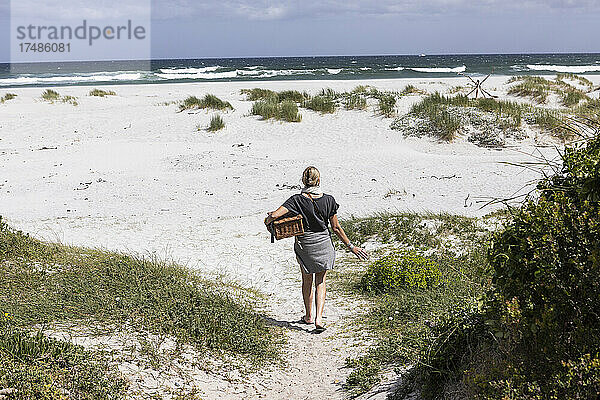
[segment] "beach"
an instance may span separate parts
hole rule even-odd
[[[365,80],[184,83],[172,84],[59,87],[59,94],[77,97],[77,104],[43,101],[40,97],[45,88],[5,89],[18,97],[0,106],[0,214],[10,225],[42,239],[74,245],[128,252],[171,260],[211,276],[215,275],[258,290],[270,298],[267,313],[279,322],[297,320],[301,314],[300,278],[290,239],[272,244],[262,218],[299,190],[301,173],[309,164],[320,168],[324,193],[332,194],[340,205],[339,218],[363,217],[383,212],[447,213],[479,217],[498,209],[498,204],[481,208],[491,200],[527,193],[540,173],[513,165],[541,154],[554,158],[559,141],[537,132],[499,148],[482,148],[460,137],[449,143],[430,138],[408,138],[389,127],[393,119],[378,115],[370,108],[364,111],[338,109],[334,114],[322,114],[301,108],[302,122],[263,121],[249,113],[252,104],[239,90],[259,87],[274,90],[295,90],[315,93],[325,87],[344,92],[360,84],[388,91],[402,91],[408,84],[429,92],[450,93],[453,87],[467,84],[466,77]],[[205,375],[198,375],[203,398],[273,398],[345,398],[340,386],[348,372],[342,368],[346,354],[352,353],[351,343],[331,333],[318,338],[290,329],[289,366],[236,382]],[[205,130],[216,111],[186,110],[180,113],[176,102],[192,95],[200,97],[208,93],[230,102],[235,110],[219,113],[225,121],[225,129],[213,133]],[[333,301],[326,306],[327,323],[333,327],[353,311],[346,303]],[[485,87],[506,100],[506,76],[492,76]],[[406,113],[423,95],[401,96],[396,103],[399,116]],[[114,96],[94,97],[87,94],[93,88],[116,91]],[[302,387],[313,381],[314,391],[302,393]],[[587,76],[597,86],[600,76]],[[311,381],[317,372],[323,379]]]

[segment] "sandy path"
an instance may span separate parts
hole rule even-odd
[[[302,310],[298,268],[294,259],[291,240],[271,244],[261,221],[265,212],[276,207],[292,194],[304,167],[313,163],[322,171],[324,191],[333,194],[341,205],[340,216],[367,215],[377,211],[413,210],[480,215],[492,210],[479,210],[476,200],[496,196],[511,196],[535,175],[498,162],[524,160],[533,149],[531,140],[525,141],[518,151],[482,149],[468,143],[439,144],[425,139],[406,139],[388,128],[391,121],[367,112],[340,111],[324,116],[304,110],[301,124],[266,122],[247,116],[251,103],[243,101],[238,89],[259,86],[280,89],[316,90],[327,86],[339,89],[353,88],[358,82],[302,82],[184,84],[110,87],[119,95],[105,98],[87,97],[88,87],[58,88],[59,93],[77,96],[81,105],[49,104],[38,99],[43,88],[13,89],[19,97],[0,106],[0,212],[12,225],[43,238],[78,245],[155,254],[210,273],[221,273],[247,286],[256,287],[270,296],[269,314],[288,329],[287,367],[251,376],[245,383],[230,382],[213,377],[198,378],[205,398],[259,398],[280,399],[345,398],[341,385],[349,371],[342,368],[346,357],[360,349],[341,335],[344,318],[354,311],[343,299],[329,299],[326,311],[329,330],[321,336],[308,334],[303,326],[285,323],[299,319]],[[213,113],[177,113],[174,105],[166,106],[161,103],[210,92],[232,102],[236,111],[225,114],[226,130],[214,134],[196,130],[197,125],[206,126]],[[369,82],[383,89],[400,90],[409,82],[431,91],[465,83],[461,80],[397,80]],[[398,109],[405,111],[418,97],[401,98]],[[505,78],[492,78],[491,85],[500,87]]]

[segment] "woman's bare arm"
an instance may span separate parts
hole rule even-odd
[[[356,246],[351,245],[350,241],[345,233],[338,220],[337,215],[335,215],[330,218],[330,222],[332,227],[333,232],[338,236],[345,246],[349,248],[351,252],[355,254],[359,259],[365,260],[369,258],[368,254],[362,249]]]
[[[269,224],[273,221],[288,213],[290,211],[285,207],[281,206],[276,210],[268,213],[268,215],[265,219],[264,221],[265,225]]]

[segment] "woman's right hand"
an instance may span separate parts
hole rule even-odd
[[[364,260],[370,259],[369,258],[369,256],[362,248],[355,246],[351,249],[352,253],[356,255],[359,259]]]

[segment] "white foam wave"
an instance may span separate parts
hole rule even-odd
[[[329,68],[328,67],[327,72],[330,74],[334,75],[338,74],[343,70],[341,69],[333,69]]]
[[[161,73],[166,74],[190,74],[199,73],[212,72],[217,70],[222,67],[218,66],[209,66],[211,67],[193,68],[184,68],[176,69],[178,68],[166,69],[160,69]]]
[[[119,74],[111,75],[98,74],[83,76],[65,76],[43,77],[24,77],[0,79],[0,86],[17,85],[45,84],[62,83],[102,82],[111,81],[130,81],[141,80],[142,74],[140,73],[123,73]]]
[[[409,68],[412,70],[417,72],[430,73],[454,73],[465,72],[466,70],[466,66],[464,65],[460,67],[450,68],[445,67],[433,68]]]
[[[405,69],[404,67],[396,67],[394,68],[386,68],[386,70],[391,71],[401,71]]]
[[[234,78],[238,76],[237,71],[229,71],[225,72],[208,72],[186,73],[168,73],[156,74],[158,77],[169,80],[178,79],[215,79]]]
[[[539,71],[552,71],[562,73],[575,73],[596,72],[600,72],[600,65],[588,65],[578,66],[556,65],[526,65],[530,70]]]

